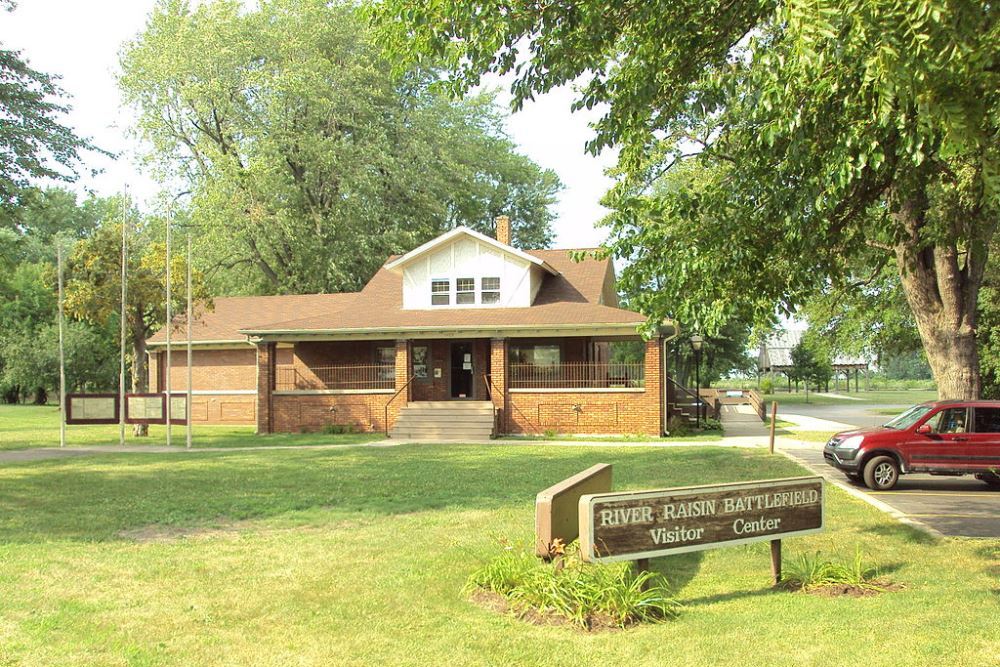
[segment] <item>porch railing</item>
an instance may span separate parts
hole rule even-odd
[[[376,364],[368,365],[346,364],[304,368],[293,366],[277,366],[276,371],[276,390],[282,390],[390,390],[395,388],[395,364]]]
[[[515,389],[595,389],[640,388],[645,386],[644,363],[605,363],[571,362],[558,364],[542,365],[514,363],[510,365],[510,388]]]

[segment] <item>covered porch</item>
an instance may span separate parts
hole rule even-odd
[[[629,335],[483,336],[457,334],[393,339],[258,341],[258,430],[262,432],[316,431],[331,427],[389,432],[407,404],[453,402],[490,402],[495,412],[495,434],[560,432],[661,434],[662,426],[660,339],[645,341],[630,331]]]

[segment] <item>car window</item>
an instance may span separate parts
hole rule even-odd
[[[1000,408],[978,407],[975,410],[974,424],[976,433],[1000,433]]]
[[[962,408],[947,408],[942,410],[935,415],[927,422],[931,427],[933,432],[942,434],[967,433],[967,408]]]
[[[933,408],[925,405],[918,405],[912,407],[883,425],[886,427],[899,430],[905,430],[914,424]]]

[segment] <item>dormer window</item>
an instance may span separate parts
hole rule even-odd
[[[488,304],[498,304],[500,301],[500,277],[483,277],[481,280],[481,303],[485,305]]]
[[[459,278],[456,282],[456,304],[463,305],[475,304],[475,278]]]
[[[431,284],[431,305],[450,305],[450,280],[444,279],[434,279]]]

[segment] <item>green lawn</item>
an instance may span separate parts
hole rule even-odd
[[[778,401],[779,405],[795,405],[807,403],[821,405],[841,405],[854,404],[858,405],[873,404],[892,404],[906,406],[938,399],[937,391],[915,390],[896,390],[894,391],[875,391],[855,393],[840,393],[844,396],[848,396],[852,399],[862,399],[858,401],[854,401],[826,396],[820,396],[813,392],[808,393],[808,400],[805,392],[793,393],[780,392],[763,396],[766,401]]]
[[[192,447],[293,446],[335,444],[350,444],[382,439],[385,434],[274,434],[257,437],[253,427],[197,425],[193,427]],[[59,411],[57,406],[0,405],[0,451],[41,447],[57,447],[59,443]],[[67,446],[96,445],[119,445],[119,425],[67,425]],[[166,426],[149,426],[149,436],[141,437],[133,436],[131,425],[126,425],[126,444],[131,445],[154,445],[161,446],[166,444]],[[185,426],[172,427],[172,445],[181,447],[185,446]]]
[[[786,556],[816,551],[850,557],[857,546],[877,561],[904,590],[866,599],[830,598],[771,590],[767,543],[653,560],[685,606],[677,621],[590,636],[572,628],[536,626],[478,608],[461,591],[467,576],[508,542],[528,544],[533,530],[533,498],[540,489],[598,462],[614,463],[615,489],[635,489],[796,475],[803,471],[783,457],[729,448],[550,447],[527,444],[483,446],[436,445],[318,450],[276,450],[159,454],[110,454],[0,465],[0,665],[651,665],[989,665],[1000,648],[1000,540],[935,540],[830,487],[826,533],[785,541]]]

